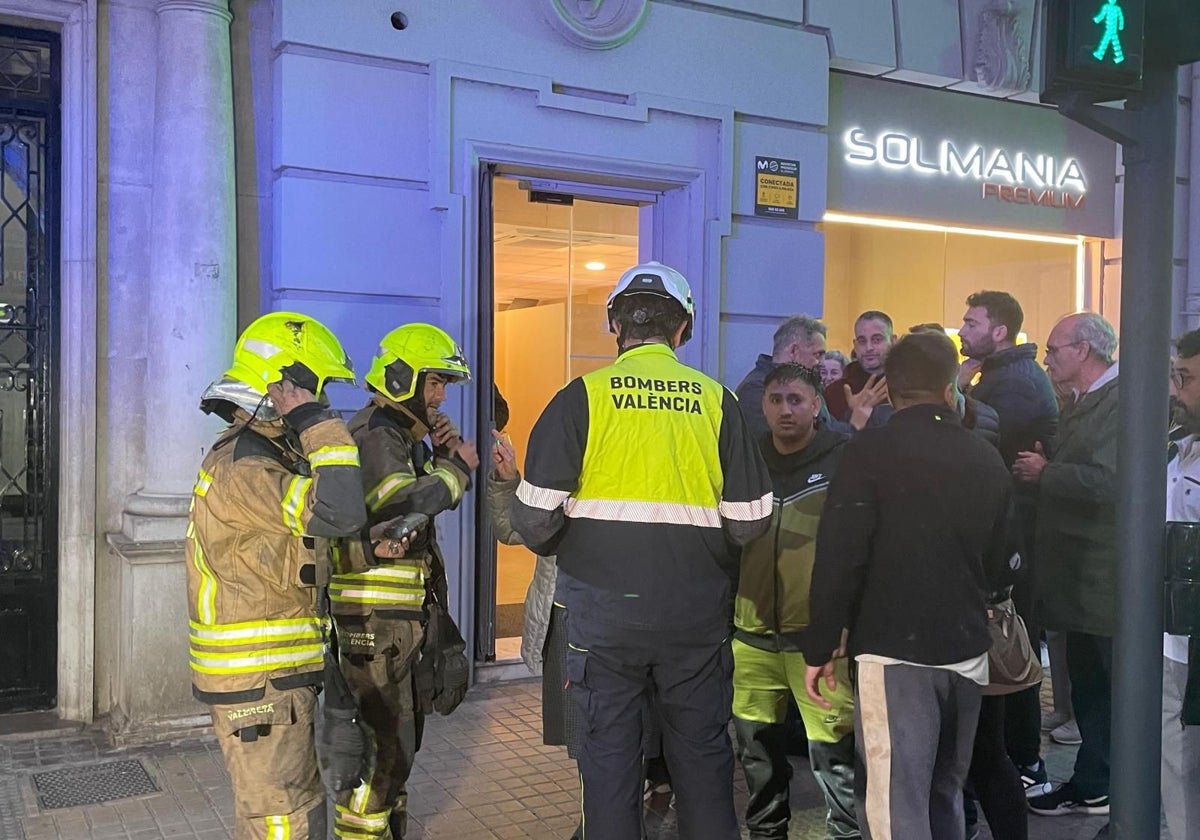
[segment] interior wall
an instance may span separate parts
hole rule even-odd
[[[615,337],[607,329],[607,293],[603,290],[590,290],[584,294],[575,295],[572,300],[572,312],[570,346],[570,379],[612,363],[616,353]]]
[[[849,354],[853,346],[854,319],[863,311],[875,309],[889,313],[899,332],[913,324],[941,319],[943,315],[943,261],[942,234],[864,227],[841,224],[830,224],[825,227],[827,247],[826,302],[839,297],[838,305],[844,308],[844,316],[829,322],[828,347]],[[829,282],[830,268],[836,260],[842,264],[835,272],[838,279],[836,287]]]
[[[1075,311],[1075,246],[1049,243],[1025,242],[979,237],[951,236],[947,240],[946,299],[946,326],[960,326],[967,295],[984,288],[1007,291],[1019,300],[1025,315],[1024,331],[1030,340],[1043,347],[1056,320]]]
[[[533,307],[503,311],[495,313],[495,382],[509,405],[510,418],[505,430],[513,441],[519,464],[523,462],[532,428],[544,407],[562,386],[565,375],[566,343],[566,303],[560,302]],[[497,604],[521,603],[533,573],[534,556],[522,547],[497,544]]]
[[[891,316],[899,333],[915,324],[936,321],[952,329],[960,326],[967,296],[983,289],[1007,291],[1019,300],[1025,315],[1024,333],[1042,347],[1056,319],[1075,310],[1075,247],[1071,245],[832,223],[826,225],[825,320],[829,327],[828,346],[848,354],[853,345],[853,319],[867,309],[880,309]]]
[[[533,307],[496,312],[495,379],[510,408],[510,418],[506,431],[511,437],[517,452],[518,462],[523,462],[531,430],[541,412],[566,380],[566,302],[558,302]]]

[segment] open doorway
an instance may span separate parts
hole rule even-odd
[[[494,382],[510,408],[505,432],[511,437],[520,463],[524,460],[532,427],[551,398],[572,378],[610,363],[616,356],[615,340],[607,331],[605,308],[607,297],[622,272],[639,260],[639,204],[597,200],[559,192],[545,194],[516,178],[498,177],[494,180],[492,214],[493,268]],[[537,558],[525,548],[495,544],[495,593],[480,591],[481,597],[493,599],[494,617],[496,661],[518,659],[524,620],[524,599]]]

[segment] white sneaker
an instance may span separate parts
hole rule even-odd
[[[1072,715],[1066,712],[1056,711],[1042,717],[1041,728],[1043,732],[1049,732],[1072,720]]]
[[[1072,719],[1058,726],[1050,732],[1050,739],[1056,743],[1063,745],[1078,745],[1082,743],[1082,738],[1076,721]]]

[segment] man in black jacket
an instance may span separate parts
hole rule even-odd
[[[988,683],[986,594],[1006,584],[1013,552],[1010,538],[1011,480],[995,448],[962,427],[956,408],[957,351],[945,335],[924,333],[905,336],[889,352],[885,369],[896,412],[886,426],[861,432],[848,446],[830,488],[819,531],[810,598],[812,620],[802,645],[809,695],[822,705],[821,682],[832,690],[833,658],[843,654],[843,629],[858,667],[856,736],[859,756],[867,771],[865,800],[857,805],[863,837],[878,840],[963,837],[962,789],[971,757],[982,686]]]
[[[1018,301],[1009,293],[997,291],[982,291],[969,296],[959,335],[964,355],[969,359],[963,366],[959,381],[963,390],[995,409],[1000,417],[1000,451],[1006,465],[1011,465],[1020,451],[1033,451],[1035,442],[1048,443],[1053,437],[1057,426],[1058,408],[1053,388],[1045,371],[1037,362],[1038,346],[1033,343],[1016,344],[1016,340],[1023,324],[1023,311]],[[978,380],[972,388],[970,381],[977,372]]]
[[[854,348],[856,359],[846,366],[842,377],[825,388],[823,396],[831,417],[845,422],[851,422],[853,407],[850,397],[878,385],[883,374],[887,353],[896,340],[892,318],[882,311],[868,310],[859,315],[854,324]],[[883,425],[892,414],[893,406],[884,401],[869,417],[869,426]]]
[[[735,390],[748,430],[758,440],[767,434],[768,426],[762,408],[766,377],[780,364],[797,364],[810,368],[819,368],[826,351],[827,326],[820,320],[804,314],[788,317],[777,329],[773,338],[772,354],[759,354],[753,369],[746,374]],[[826,426],[829,422],[829,416],[822,400],[821,419]]]
[[[1023,323],[1023,310],[1014,296],[1002,291],[982,291],[968,296],[960,336],[964,354],[970,357],[960,372],[960,385],[976,399],[990,405],[999,416],[1000,430],[999,450],[1010,470],[1020,451],[1035,451],[1037,443],[1048,448],[1057,428],[1058,404],[1046,371],[1037,363],[1037,344],[1015,344]],[[1040,756],[1041,738],[1040,686],[1035,686],[1005,698],[1007,751],[1021,773],[1028,797],[1042,795],[1050,790],[1044,763]],[[1039,644],[1041,626],[1033,598],[1033,536],[1036,528],[1037,486],[1030,484],[1017,485],[1015,499],[1025,541],[1022,547],[1023,572],[1014,585],[1013,600],[1035,645]],[[968,382],[978,370],[979,380],[971,389]],[[1065,732],[1074,726],[1068,722],[1054,733]]]

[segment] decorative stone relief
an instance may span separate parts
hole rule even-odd
[[[611,49],[619,46],[634,36],[643,23],[649,7],[649,0],[542,0],[543,15],[552,28],[569,41],[577,46],[589,49]]]
[[[982,0],[978,11],[966,25],[974,28],[974,32],[964,32],[967,57],[966,69],[968,81],[973,81],[990,91],[1010,93],[1025,91],[1030,87],[1031,69],[1029,43],[1032,26],[1032,3],[1027,0]]]

